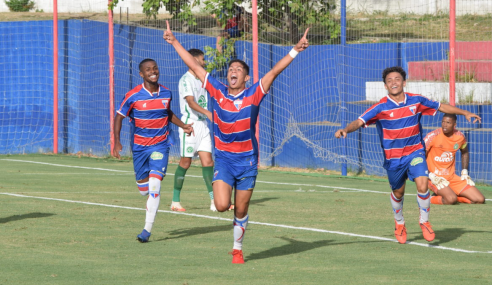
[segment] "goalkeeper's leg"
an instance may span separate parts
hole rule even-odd
[[[432,205],[433,204],[452,205],[457,203],[457,196],[454,192],[449,186],[445,187],[442,189],[437,189],[437,187],[429,181],[429,187],[436,195],[437,196],[432,196],[430,201]]]
[[[474,186],[469,186],[459,193],[458,200],[460,203],[464,203],[481,204],[485,203],[485,198],[481,192]]]

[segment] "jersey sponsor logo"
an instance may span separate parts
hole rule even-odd
[[[453,153],[451,152],[443,152],[441,156],[437,156],[433,159],[438,162],[452,162],[454,160]]]
[[[459,147],[458,143],[455,143],[453,148],[455,149],[453,150],[457,150]]]
[[[416,157],[411,161],[410,165],[413,166],[417,165],[423,162],[423,158],[421,157]]]
[[[415,114],[416,110],[416,106],[412,106],[408,108],[410,109],[409,110],[414,114]]]
[[[163,158],[163,154],[159,152],[152,152],[151,156],[149,157],[153,160],[162,160]]]
[[[143,108],[146,108],[147,103],[144,103],[143,106]]]
[[[243,101],[242,99],[237,99],[239,100],[235,100],[234,103],[234,104],[236,108],[237,109],[239,110],[241,108]]]
[[[192,148],[191,146],[186,149],[186,150],[188,153],[192,153],[193,151],[193,146]]]
[[[437,168],[434,170],[434,174],[436,174],[438,176],[446,176],[450,175],[449,170],[446,168]]]
[[[390,117],[394,117],[394,113],[392,112],[391,111]]]

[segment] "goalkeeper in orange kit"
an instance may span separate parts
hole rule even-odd
[[[475,186],[475,184],[468,174],[469,158],[469,154],[467,142],[465,137],[461,132],[456,129],[456,123],[457,117],[453,114],[446,114],[443,116],[441,128],[428,133],[424,139],[426,148],[426,154],[429,173],[429,188],[437,195],[430,198],[432,204],[456,204],[456,202],[474,204],[484,204],[485,198],[481,192]],[[457,150],[461,150],[462,169],[461,176],[456,175],[455,170],[455,161]]]

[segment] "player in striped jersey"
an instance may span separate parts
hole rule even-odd
[[[437,195],[431,197],[431,204],[446,204],[450,205],[458,202],[472,204],[484,204],[485,198],[481,192],[475,186],[475,184],[468,174],[469,158],[469,154],[467,141],[463,133],[456,129],[456,124],[457,118],[455,114],[445,114],[442,119],[441,128],[435,130],[427,134],[424,139],[426,150],[427,162],[429,169],[429,188]],[[462,172],[460,176],[456,175],[455,170],[456,154],[459,149],[461,153]]]
[[[425,147],[420,120],[423,115],[434,115],[439,111],[446,113],[453,113],[465,116],[468,121],[475,117],[474,122],[482,120],[479,116],[467,111],[447,104],[443,104],[430,100],[423,96],[404,92],[403,88],[406,84],[406,72],[400,67],[390,67],[383,70],[383,81],[388,95],[365,111],[358,119],[352,122],[343,129],[338,130],[335,134],[335,138],[346,137],[347,133],[351,133],[362,127],[375,123],[380,139],[385,159],[383,167],[387,170],[388,178],[392,191],[390,199],[394,213],[395,223],[395,237],[401,243],[406,243],[406,229],[402,211],[406,179],[416,182],[417,190],[417,200],[420,210],[419,222],[424,238],[428,241],[434,240],[435,234],[428,220],[430,207],[430,194],[428,188],[428,170],[425,155]]]
[[[164,39],[172,45],[185,63],[203,83],[210,94],[213,107],[213,116],[215,151],[215,161],[213,187],[215,206],[219,212],[227,211],[231,203],[232,191],[235,190],[234,231],[233,259],[231,263],[244,263],[242,248],[242,244],[248,221],[248,208],[256,180],[258,164],[258,145],[255,135],[255,127],[259,111],[259,107],[264,97],[268,92],[274,80],[293,60],[298,53],[304,51],[309,45],[306,38],[308,29],[300,40],[289,53],[284,57],[258,82],[246,89],[246,82],[250,80],[248,64],[240,60],[230,60],[227,76],[228,85],[224,85],[208,74],[182,46],[171,32],[167,23],[167,29],[164,33]]]
[[[131,125],[133,162],[137,185],[141,195],[148,196],[147,200],[145,225],[141,234],[137,235],[137,239],[141,242],[148,242],[160,201],[160,184],[166,173],[168,161],[169,147],[168,137],[170,129],[168,125],[169,121],[175,124],[188,134],[193,134],[193,128],[191,124],[185,124],[170,110],[171,100],[171,92],[162,85],[158,84],[159,72],[157,63],[151,59],[144,59],[139,65],[140,75],[144,80],[143,84],[139,85],[126,94],[121,103],[114,120],[114,143],[113,156],[119,159],[122,148],[120,137],[122,122],[125,117],[129,117]]]

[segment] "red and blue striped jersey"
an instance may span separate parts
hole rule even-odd
[[[367,126],[376,123],[377,130],[380,138],[381,145],[383,149],[385,157],[385,161],[383,167],[386,169],[396,169],[400,164],[401,159],[411,154],[416,151],[425,149],[425,145],[423,139],[422,127],[420,122],[422,115],[435,115],[440,107],[440,103],[417,94],[405,93],[405,101],[399,103],[394,101],[388,96],[381,99],[380,102],[375,104],[365,111],[359,118]]]
[[[148,148],[146,147],[167,144],[167,138],[169,133],[168,124],[168,116],[170,108],[172,95],[170,90],[159,84],[159,91],[153,94],[149,91],[141,84],[127,93],[121,103],[117,113],[125,117],[129,116],[131,125],[131,129],[133,136],[133,151],[140,151]]]
[[[217,158],[233,159],[248,156],[258,156],[258,143],[255,135],[257,118],[258,118],[260,104],[267,92],[264,91],[260,81],[236,95],[230,95],[228,92],[228,87],[217,80],[208,73],[204,82],[204,86],[210,94],[213,107],[213,111],[215,154]]]

